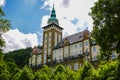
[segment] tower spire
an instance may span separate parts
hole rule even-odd
[[[53,6],[53,8],[52,9],[50,18],[48,20],[48,24],[50,24],[54,23],[58,25],[59,25],[58,20],[56,17],[56,12],[54,7],[54,3]]]

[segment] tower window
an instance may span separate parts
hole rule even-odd
[[[76,43],[75,48],[77,48],[77,44]]]
[[[93,47],[93,52],[96,52],[96,47]]]
[[[82,47],[82,43],[80,43],[80,47]]]
[[[88,41],[86,41],[85,44],[86,47],[88,45]]]

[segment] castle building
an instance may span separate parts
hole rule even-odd
[[[77,70],[83,65],[83,61],[84,59],[92,63],[94,62],[94,65],[97,65],[96,62],[98,62],[98,58],[97,57],[100,53],[100,48],[95,42],[91,40],[91,35],[90,31],[86,30],[76,33],[72,35],[70,35],[66,37],[62,38],[62,32],[63,28],[59,26],[59,22],[57,18],[56,19],[56,14],[55,9],[53,4],[53,6],[50,18],[48,20],[47,25],[43,27],[43,43],[42,48],[44,49],[40,49],[36,47],[34,47],[30,57],[29,60],[29,65],[33,68],[40,68],[44,65],[47,65],[53,68],[57,65],[59,64],[63,64],[66,67],[68,67],[72,69],[73,70]],[[114,57],[115,59],[115,56]]]

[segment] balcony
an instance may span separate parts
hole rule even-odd
[[[84,54],[77,54],[72,56],[71,55],[70,60],[81,58],[85,57],[82,55]]]
[[[54,61],[53,59],[53,64],[56,64],[57,62],[56,58]]]
[[[35,68],[40,68],[44,65],[41,64],[39,64],[35,66],[37,67]]]
[[[70,56],[70,60],[73,60],[75,57],[74,56]]]
[[[79,58],[83,58],[84,57],[83,54],[79,54],[79,56],[78,54]]]
[[[50,65],[51,65],[52,62],[48,62],[45,64]]]
[[[89,52],[87,51],[85,52],[84,53],[85,56],[89,56]]]
[[[51,55],[49,54],[48,53],[47,58],[51,58]]]
[[[63,59],[64,61],[68,61],[69,59],[69,57],[64,57]]]

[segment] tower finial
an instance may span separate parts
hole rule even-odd
[[[50,18],[48,20],[48,24],[54,23],[58,25],[59,25],[58,20],[56,17],[56,13],[55,10],[54,5],[53,3],[53,8],[52,9]]]

